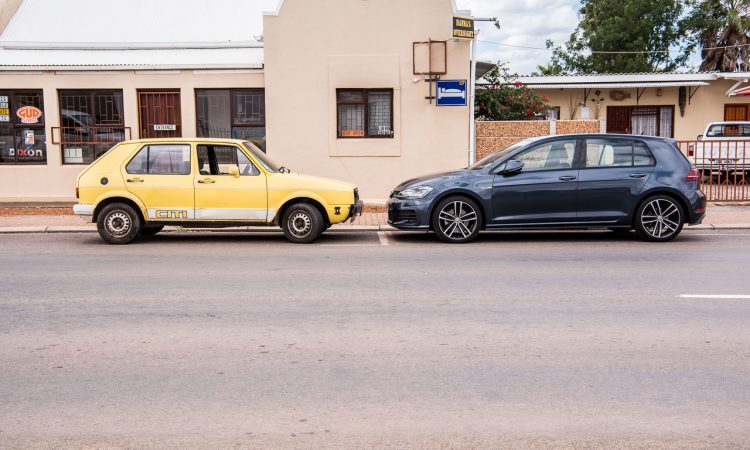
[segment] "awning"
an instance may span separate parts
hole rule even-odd
[[[696,87],[709,85],[709,83],[702,81],[677,81],[673,82],[652,82],[630,83],[591,83],[569,84],[526,84],[527,88],[536,89],[588,89],[592,88],[605,89],[623,89],[648,88],[671,87]]]
[[[728,94],[730,97],[733,96],[750,96],[750,87],[743,87],[745,88],[738,89]]]

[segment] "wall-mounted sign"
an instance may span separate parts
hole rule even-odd
[[[9,100],[8,101],[8,96],[0,96],[0,103],[6,103],[6,105]]]
[[[25,106],[17,109],[16,115],[20,118],[22,123],[30,124],[34,124],[38,123],[42,115],[42,111],[40,109],[33,106]]]
[[[467,106],[467,80],[438,80],[436,84],[436,93],[437,95],[436,106]]]
[[[453,16],[453,38],[474,39],[475,37],[474,20],[473,18],[465,17]]]
[[[342,130],[341,135],[343,137],[363,137],[366,135],[365,134],[364,130]]]
[[[154,127],[154,131],[176,131],[176,124],[156,124],[152,127]]]

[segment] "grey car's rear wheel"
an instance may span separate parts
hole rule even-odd
[[[472,241],[476,238],[483,223],[481,212],[475,201],[465,197],[456,196],[446,198],[438,203],[433,212],[432,223],[433,230],[442,241],[450,243],[463,243]]]
[[[638,208],[635,220],[635,228],[641,238],[648,241],[665,242],[674,239],[681,231],[684,225],[685,220],[685,216],[681,206],[674,198],[666,195],[656,195],[646,199]]]
[[[325,224],[323,218],[319,210],[312,205],[305,203],[296,203],[288,208],[284,213],[282,219],[282,226],[285,236],[290,242],[297,243],[311,243],[325,230]]]
[[[108,243],[117,245],[130,243],[137,238],[141,229],[141,219],[137,212],[129,205],[122,203],[114,203],[104,207],[97,217],[97,229],[102,239]]]

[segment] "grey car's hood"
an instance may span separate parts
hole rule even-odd
[[[472,171],[469,169],[462,169],[458,170],[433,174],[423,176],[407,180],[398,185],[394,190],[397,191],[401,191],[409,187],[421,185],[434,185],[457,178],[465,176],[468,172]]]

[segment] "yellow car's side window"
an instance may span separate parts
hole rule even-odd
[[[241,176],[256,176],[260,174],[259,170],[250,160],[238,147],[225,145],[198,145],[198,163],[200,175],[228,175],[232,167],[237,168]]]
[[[131,160],[126,167],[127,173],[132,174],[188,175],[191,173],[190,145],[149,145],[143,147]]]

